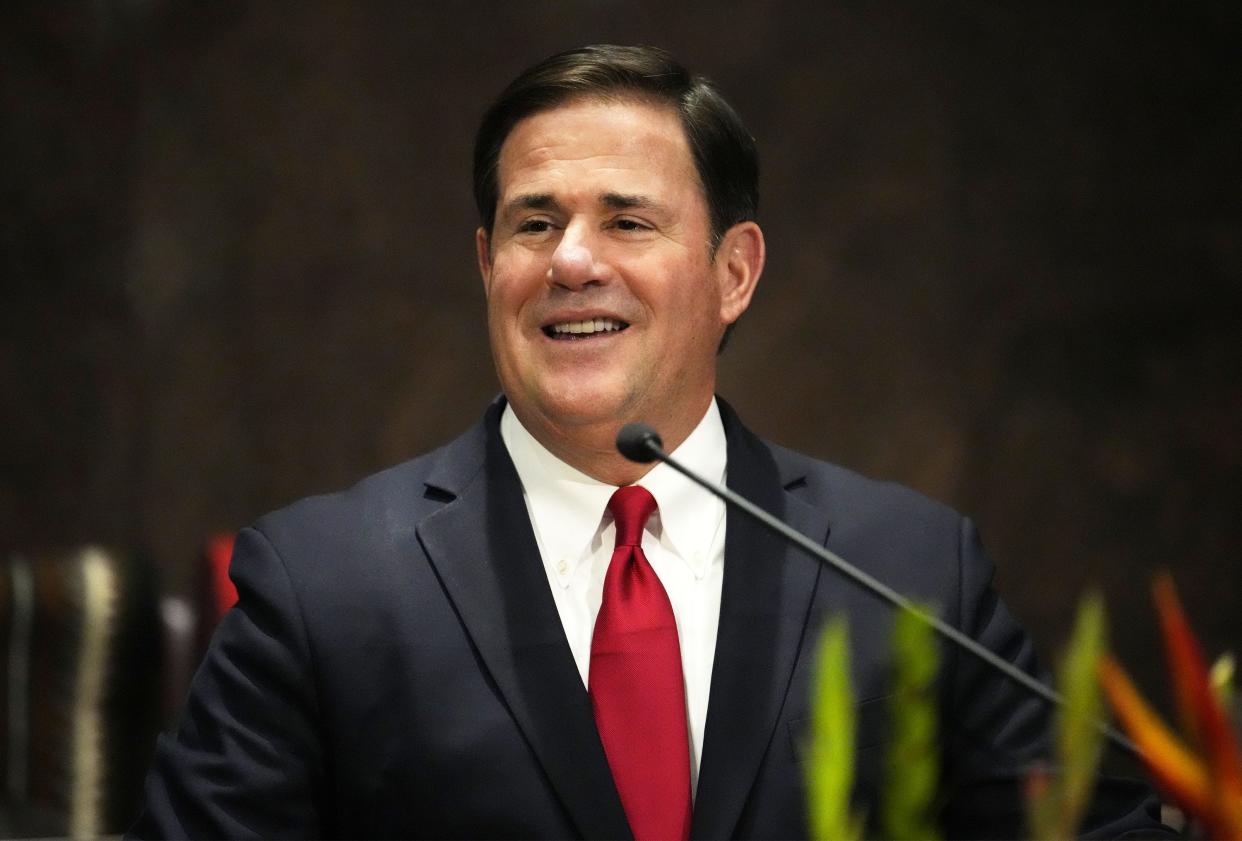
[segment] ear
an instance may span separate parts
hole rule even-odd
[[[487,232],[482,226],[476,230],[476,256],[478,267],[485,289],[485,294],[490,292],[490,283],[492,263],[491,258],[489,237]]]
[[[765,241],[761,230],[756,223],[748,221],[736,224],[726,232],[717,250],[716,259],[718,281],[720,285],[720,315],[723,324],[731,324],[743,314],[749,305],[764,267],[766,256]]]

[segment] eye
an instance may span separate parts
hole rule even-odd
[[[545,233],[551,229],[551,224],[548,220],[536,218],[525,220],[518,225],[518,233]]]
[[[642,231],[651,230],[650,226],[638,220],[627,217],[617,218],[613,223],[614,227],[623,231]]]

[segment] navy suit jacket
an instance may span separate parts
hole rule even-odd
[[[628,838],[629,831],[595,726],[590,704],[553,603],[515,471],[497,431],[503,401],[496,401],[479,425],[441,449],[366,479],[345,493],[308,499],[261,519],[238,537],[231,570],[241,601],[223,620],[195,680],[179,730],[160,741],[134,836]],[[891,609],[730,510],[718,638],[691,836],[805,838],[804,745],[814,642],[824,620],[841,613],[848,618],[858,722],[858,800],[874,814],[879,762],[885,740]],[[722,403],[731,487],[874,575],[918,599],[937,604],[948,621],[1022,668],[1033,668],[1033,649],[991,589],[992,571],[969,520],[904,488],[871,480],[759,440]],[[1040,703],[953,650],[944,650],[940,678],[945,828],[952,837],[1020,835],[1024,830],[1015,780],[1041,748],[1047,716]],[[1157,827],[1142,786],[1109,784],[1093,822],[1104,835]]]

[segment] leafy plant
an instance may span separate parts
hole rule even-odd
[[[812,705],[811,738],[811,757],[807,767],[811,836],[821,841],[852,840],[862,838],[863,819],[852,812],[850,804],[854,774],[855,714],[849,667],[848,632],[844,618],[835,618],[821,635],[817,653]]]
[[[1028,779],[1027,794],[1028,819],[1032,837],[1044,841],[1073,838],[1089,804],[1103,750],[1103,735],[1099,725],[1104,708],[1096,676],[1105,648],[1105,614],[1102,599],[1091,593],[1080,602],[1074,630],[1059,671],[1059,682],[1066,703],[1057,711],[1054,723],[1055,772],[1047,768],[1034,771]]]
[[[933,630],[925,621],[907,611],[900,611],[895,618],[893,633],[894,665],[894,690],[889,703],[893,740],[888,753],[880,824],[885,837],[899,839],[937,839],[939,834],[935,819],[935,799],[939,768],[937,733],[937,716],[934,680],[938,667],[939,655]]]

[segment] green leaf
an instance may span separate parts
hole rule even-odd
[[[1080,603],[1074,630],[1059,671],[1060,687],[1065,700],[1054,721],[1056,775],[1043,785],[1029,787],[1028,810],[1033,837],[1040,839],[1073,838],[1088,806],[1097,776],[1103,745],[1103,736],[1099,726],[1105,711],[1097,678],[1098,663],[1105,650],[1105,614],[1102,599],[1096,594],[1087,594]]]
[[[1235,693],[1234,689],[1235,673],[1235,660],[1231,651],[1221,654],[1211,667],[1209,678],[1212,689],[1222,707],[1232,713],[1235,708]]]
[[[1042,765],[1029,771],[1026,780],[1026,807],[1031,837],[1037,841],[1062,841],[1059,828],[1060,798],[1059,781],[1048,766]]]
[[[848,631],[844,618],[836,618],[825,629],[819,641],[813,691],[810,760],[806,767],[811,837],[820,841],[835,841],[839,839],[857,839],[861,837],[862,823],[850,810],[854,770],[855,712],[849,673]]]
[[[1065,837],[1073,837],[1088,806],[1097,775],[1103,747],[1103,735],[1099,728],[1104,712],[1104,706],[1097,677],[1099,662],[1105,648],[1105,614],[1102,600],[1098,594],[1087,594],[1080,604],[1074,632],[1061,669],[1060,680],[1066,703],[1059,717],[1058,738],[1058,755],[1062,768],[1062,827]]]
[[[892,641],[894,656],[893,693],[890,700],[892,739],[887,757],[887,765],[882,802],[881,825],[885,837],[897,839],[935,839],[939,837],[935,819],[935,801],[939,766],[937,732],[937,714],[934,681],[938,666],[939,654],[933,629],[922,619],[906,611],[900,611],[895,618]]]

